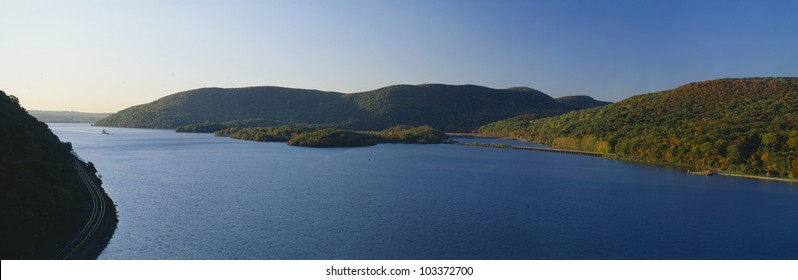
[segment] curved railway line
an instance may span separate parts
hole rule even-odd
[[[88,191],[91,198],[92,208],[89,218],[78,234],[73,239],[68,242],[66,246],[55,255],[53,259],[80,259],[82,254],[79,254],[88,250],[86,247],[91,245],[91,240],[98,234],[107,212],[107,203],[102,190],[98,187],[85,170],[77,161],[74,161],[75,168]]]

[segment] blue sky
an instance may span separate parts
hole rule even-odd
[[[152,1],[146,0],[72,1],[0,0],[0,89],[19,98],[27,109],[113,112],[180,91],[203,87],[235,87],[267,85],[317,89],[352,93],[395,84],[445,83],[450,84],[475,84],[498,88],[529,86],[555,96],[586,94],[602,100],[617,101],[636,94],[669,89],[689,82],[728,77],[777,76],[798,76],[798,1],[372,1]]]

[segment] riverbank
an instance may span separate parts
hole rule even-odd
[[[716,175],[742,178],[764,180],[775,181],[779,181],[791,183],[798,183],[798,179],[775,177],[764,175],[753,175],[739,174],[733,173],[726,171],[715,170],[711,170],[695,171],[688,169],[687,174],[695,175],[712,176]]]
[[[765,180],[774,181],[778,181],[796,184],[798,184],[798,179],[784,178],[767,176],[763,175],[750,175],[730,173],[721,171],[715,171],[713,174],[724,176],[743,178],[752,179]]]
[[[84,193],[92,202],[85,201],[79,224],[80,231],[75,230],[67,243],[63,244],[57,252],[53,255],[53,259],[61,259],[88,260],[97,259],[110,241],[117,227],[118,217],[115,203],[113,201],[102,186],[102,181],[97,174],[94,165],[83,161],[75,155],[76,166],[76,170],[83,179],[85,184]]]
[[[553,148],[518,146],[503,144],[490,144],[474,142],[459,142],[454,144],[473,146],[527,150],[553,152],[568,153],[604,157],[619,160],[638,163],[664,165],[679,168],[687,168],[665,163],[656,163],[632,160],[616,154],[608,153],[600,153],[576,150]],[[776,177],[764,175],[742,174],[734,173],[727,171],[714,170],[710,171],[693,171],[686,169],[688,174],[701,175],[716,175],[752,179],[775,181],[791,183],[798,183],[798,179],[780,177]],[[467,133],[447,133],[451,138],[455,135],[460,138],[480,138],[503,139],[502,137],[479,134]]]
[[[499,144],[491,143],[481,143],[474,141],[476,142],[450,142],[454,144],[469,146],[475,146],[497,148],[502,148],[522,150],[543,151],[548,152],[552,152],[567,153],[584,155],[604,157],[611,157],[616,155],[608,153],[602,153],[586,151],[568,149],[545,147],[539,147],[523,146],[511,145],[504,143]],[[503,138],[486,136],[464,137],[460,136],[459,138],[480,138],[501,139],[505,139]],[[446,133],[451,137],[452,133]],[[505,140],[516,140],[514,139],[509,139],[509,138]]]
[[[500,138],[502,137],[484,135],[472,133],[464,133],[446,132],[445,134],[450,138]]]
[[[88,173],[89,177],[95,182],[100,182],[97,187],[106,206],[104,210],[104,217],[101,222],[98,229],[95,234],[87,243],[85,252],[81,255],[76,255],[74,259],[83,259],[92,260],[97,259],[102,252],[107,246],[116,230],[119,220],[115,202],[110,197],[102,186],[102,182],[97,173]]]

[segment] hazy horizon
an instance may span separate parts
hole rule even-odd
[[[570,95],[589,95],[599,100],[616,102],[632,95],[675,88],[686,83],[723,78],[783,76],[798,76],[798,37],[789,35],[798,29],[798,19],[791,14],[798,6],[794,1],[600,1],[300,1],[30,1],[0,0],[0,62],[0,90],[17,97],[28,110],[95,112],[114,112],[177,92],[205,87],[277,86],[354,93],[396,84],[474,84],[494,88],[531,87],[555,97]]]

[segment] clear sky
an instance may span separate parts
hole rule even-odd
[[[113,112],[181,91],[203,87],[237,87],[267,85],[317,89],[352,93],[395,84],[445,83],[450,84],[476,84],[496,88],[528,86],[555,96],[586,94],[602,100],[618,101],[635,94],[670,89],[689,82],[728,77],[779,76],[798,76],[798,1],[566,1],[441,1],[373,0],[337,1],[246,1],[234,0],[202,1],[132,0],[72,1],[0,0],[0,89],[19,98],[26,109]]]

